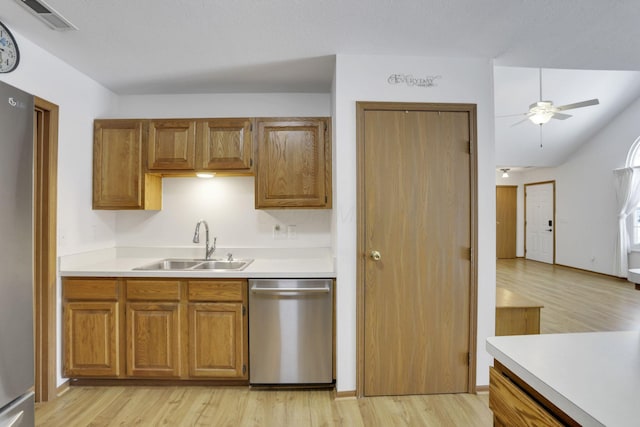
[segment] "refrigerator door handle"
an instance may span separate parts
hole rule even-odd
[[[10,419],[6,425],[6,427],[10,427],[19,426],[22,421],[24,415],[24,411],[20,411],[19,413],[15,415],[12,419]]]

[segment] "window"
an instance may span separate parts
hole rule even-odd
[[[630,219],[628,223],[628,229],[630,232],[630,245],[632,249],[640,251],[640,204],[636,209],[633,215],[630,215]],[[625,167],[640,167],[640,136],[632,145],[627,155],[626,163]]]

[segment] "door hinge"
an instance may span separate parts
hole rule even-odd
[[[250,167],[254,166],[253,165],[253,160],[251,157],[250,162]]]
[[[243,304],[242,309],[242,315],[245,316],[246,314],[246,308]]]
[[[328,201],[328,197],[326,194],[324,198],[325,203],[329,202]]]
[[[242,373],[243,375],[246,374],[247,368],[246,369],[246,365],[243,364],[242,369]]]
[[[471,365],[472,361],[471,354],[469,351],[467,354],[467,359],[468,365]]]
[[[469,154],[473,154],[473,150],[472,148],[473,146],[471,141],[468,141],[469,147]]]
[[[249,129],[251,133],[253,130],[253,123],[250,123]]]
[[[473,248],[469,248],[469,259],[472,264],[474,263],[474,252]]]

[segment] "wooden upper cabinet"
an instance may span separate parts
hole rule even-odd
[[[239,174],[252,174],[252,119],[242,118],[240,119],[211,119],[198,121],[196,152],[196,169],[200,171],[234,171]]]
[[[148,161],[147,166],[149,170],[180,170],[193,171],[195,166],[196,122],[193,120],[151,120],[149,124],[149,138]]]
[[[255,208],[331,208],[331,134],[329,118],[277,118],[267,119],[261,118],[256,120],[257,130],[257,168],[255,198]]]
[[[157,210],[161,208],[161,177],[157,175],[144,174],[142,157],[146,151],[147,130],[145,121],[139,120],[95,120],[94,124],[93,169],[93,209],[144,209]]]

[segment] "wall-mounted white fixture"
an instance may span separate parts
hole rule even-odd
[[[79,29],[42,0],[16,0],[16,2],[23,6],[28,11],[42,21],[51,28],[58,31],[78,30]]]
[[[502,168],[504,169],[499,169],[503,172],[501,177],[504,178],[508,178],[509,176],[508,171],[511,169],[507,168]]]
[[[196,175],[198,178],[209,179],[215,177],[215,173],[211,173],[200,172],[196,173]]]

